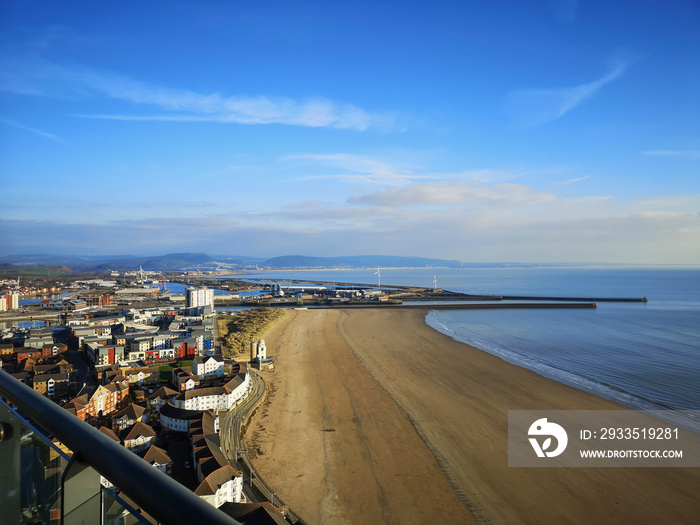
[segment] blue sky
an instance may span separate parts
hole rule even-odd
[[[472,261],[601,262],[700,264],[700,5],[694,0],[634,1],[532,0],[453,2],[230,2],[0,1],[0,253],[153,254],[187,251],[269,257],[292,253],[323,256],[365,254],[424,256]]]

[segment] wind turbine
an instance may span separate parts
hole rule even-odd
[[[377,271],[373,274],[378,276],[378,287],[381,288],[381,277],[380,268],[378,265],[377,270]]]

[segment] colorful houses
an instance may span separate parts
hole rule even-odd
[[[63,407],[68,410],[81,419],[101,417],[113,413],[125,406],[128,402],[129,388],[129,382],[122,378],[106,385],[99,385],[95,391],[91,396],[85,394],[75,398]]]

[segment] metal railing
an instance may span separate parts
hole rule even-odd
[[[25,385],[0,369],[0,396],[8,402],[19,415],[58,440],[74,453],[70,463],[78,463],[78,476],[81,468],[91,468],[108,480],[133,502],[151,517],[164,524],[186,523],[233,524],[239,523],[212,506],[179,483],[153,467],[135,454],[112,440],[107,436]],[[0,447],[12,439],[21,440],[21,435],[12,436],[12,427],[0,418],[3,431],[0,435]],[[64,482],[61,494],[61,508],[73,496],[68,493],[72,488]],[[63,480],[71,478],[64,471]],[[15,522],[14,517],[5,516],[10,519],[9,523]],[[65,520],[62,509],[61,524]],[[72,469],[69,463],[67,470]]]

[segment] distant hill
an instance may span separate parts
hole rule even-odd
[[[3,263],[4,264],[0,264],[0,276],[7,277],[21,275],[28,275],[40,277],[50,277],[63,276],[74,272],[69,268],[62,265],[19,265]]]
[[[95,267],[99,270],[115,269],[117,270],[126,269],[135,270],[141,267],[145,270],[152,271],[179,271],[189,269],[210,269],[211,265],[215,266],[214,261],[209,255],[202,253],[176,253],[159,256],[141,257],[134,257],[126,259],[114,259],[106,261]]]
[[[0,256],[0,264],[9,264],[23,266],[61,266],[68,267],[77,272],[105,272],[111,270],[137,270],[141,267],[148,271],[190,271],[194,270],[207,271],[249,269],[257,267],[263,269],[328,268],[408,267],[459,267],[464,265],[460,261],[429,258],[374,255],[327,257],[314,257],[299,255],[286,255],[266,260],[252,257],[219,255],[213,256],[199,252],[186,252],[152,256],[138,256],[128,255],[106,256],[36,255],[24,255]]]
[[[12,255],[0,256],[0,264],[30,265],[65,266],[72,268],[93,267],[108,259],[127,259],[134,256],[125,255],[107,256],[83,256],[60,254],[55,255],[35,254],[24,254],[22,255]]]
[[[311,257],[299,255],[289,255],[270,259],[260,264],[261,267],[280,269],[290,268],[363,268],[380,266],[385,267],[459,267],[463,264],[456,260],[450,260],[414,257],[372,255],[331,257]]]

